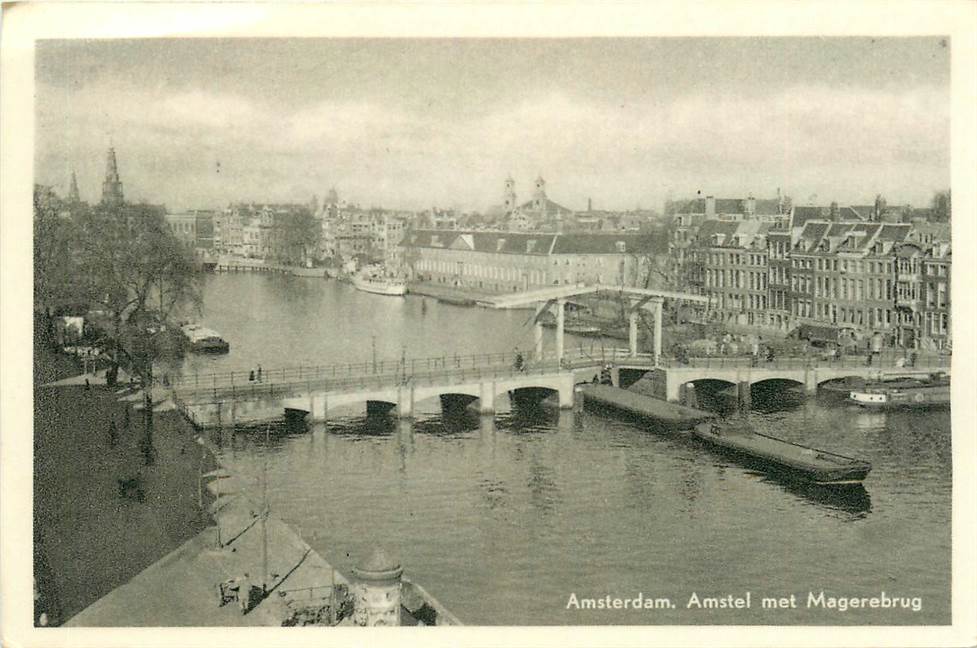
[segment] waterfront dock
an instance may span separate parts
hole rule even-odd
[[[682,405],[632,391],[602,384],[589,384],[578,388],[586,404],[595,404],[649,419],[659,425],[671,429],[690,429],[694,424],[716,417],[714,413]]]
[[[207,489],[211,495],[222,494],[213,501],[212,508],[217,525],[206,529],[69,620],[65,625],[73,627],[162,626],[187,627],[219,626],[234,627],[259,626],[281,626],[289,615],[289,610],[328,597],[335,585],[349,586],[349,580],[316,552],[286,522],[267,514],[241,493],[245,486],[235,475],[208,482]],[[456,617],[422,588],[404,579],[402,625],[417,625],[417,618],[412,615],[426,604],[428,618],[434,618],[437,625],[461,625]],[[246,581],[259,588],[264,581],[267,593],[245,614],[236,602],[220,605],[219,584],[231,578],[246,576]],[[348,617],[341,623],[350,624]]]

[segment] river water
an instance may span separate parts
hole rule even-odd
[[[443,418],[437,398],[418,404],[414,422],[366,415],[363,407],[330,412],[330,421],[304,433],[267,436],[261,431],[225,431],[216,438],[226,459],[246,473],[257,498],[264,473],[271,510],[295,527],[314,548],[342,571],[379,544],[402,559],[407,575],[423,585],[468,624],[944,624],[950,622],[951,445],[949,412],[874,413],[812,399],[791,409],[750,415],[759,431],[870,460],[874,468],[861,489],[842,497],[773,480],[707,450],[687,434],[654,432],[638,422],[587,411],[512,410],[502,398],[495,418],[466,413]],[[531,348],[532,332],[528,312],[461,308],[418,297],[394,298],[369,295],[337,282],[292,277],[240,274],[207,277],[203,323],[220,331],[232,346],[227,356],[187,358],[184,373],[336,363],[388,358],[465,354]],[[587,609],[585,599],[633,599],[669,599],[666,609]],[[689,607],[691,598],[743,597],[750,592],[749,609]],[[876,597],[878,608],[828,607],[836,597]],[[762,608],[762,597],[786,597],[785,608]],[[600,341],[576,340],[567,346],[599,347]],[[904,597],[909,608],[885,606]]]

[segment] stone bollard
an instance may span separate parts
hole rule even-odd
[[[367,562],[353,568],[354,581],[353,588],[354,610],[353,619],[355,624],[361,626],[400,626],[401,590],[401,577],[403,569],[399,562],[390,558],[382,549],[376,549]]]

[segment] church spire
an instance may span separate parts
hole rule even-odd
[[[71,203],[77,203],[81,202],[80,197],[76,176],[75,172],[72,170],[70,184],[68,196],[68,201]]]
[[[102,194],[102,203],[111,206],[117,206],[123,204],[123,185],[120,179],[118,171],[116,157],[114,148],[110,147],[107,154],[106,173],[103,183]]]

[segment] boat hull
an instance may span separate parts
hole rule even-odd
[[[465,307],[476,306],[476,300],[469,298],[441,296],[436,298],[439,303],[442,303],[455,306]]]
[[[885,410],[896,409],[920,409],[949,407],[951,399],[950,389],[948,385],[901,388],[852,390],[849,394],[847,402],[869,409]]]
[[[755,433],[741,436],[736,434],[730,435],[712,433],[713,424],[706,423],[695,426],[694,435],[722,453],[749,462],[764,471],[812,483],[820,486],[843,487],[861,484],[872,469],[869,462],[791,443],[777,438]]]
[[[218,343],[190,343],[189,347],[190,351],[195,353],[220,354],[229,353],[229,343],[225,341]]]
[[[406,284],[393,282],[383,282],[369,281],[356,277],[352,281],[355,288],[364,292],[387,296],[404,296],[407,292]]]

